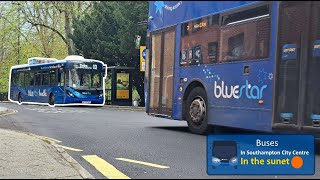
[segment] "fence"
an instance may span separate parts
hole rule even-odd
[[[112,89],[106,89],[105,93],[106,95],[105,94],[106,99],[105,104],[110,105],[112,104],[112,96],[111,98]]]
[[[4,93],[0,93],[0,101],[8,101],[8,93],[6,92]]]

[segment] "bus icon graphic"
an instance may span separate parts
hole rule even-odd
[[[212,145],[212,165],[213,169],[214,169],[219,166],[230,166],[235,168],[236,169],[237,169],[238,161],[237,153],[238,153],[237,147],[237,143],[234,141],[214,141]]]

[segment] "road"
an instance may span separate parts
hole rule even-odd
[[[105,107],[52,107],[33,105],[18,105],[10,103],[0,103],[0,107],[5,107],[19,111],[14,114],[0,117],[0,128],[7,128],[30,132],[59,140],[61,145],[83,150],[79,152],[70,150],[66,151],[96,178],[107,178],[82,156],[95,155],[111,164],[118,170],[127,176],[133,179],[140,178],[164,178],[162,179],[181,178],[195,179],[204,178],[263,178],[267,179],[274,178],[310,178],[319,179],[320,159],[319,155],[316,156],[316,172],[315,176],[208,176],[206,172],[206,136],[198,135],[189,133],[185,122],[152,117],[146,115],[144,111],[130,110],[108,109]],[[122,158],[165,166],[166,168],[153,167],[148,165],[139,164],[116,159]]]

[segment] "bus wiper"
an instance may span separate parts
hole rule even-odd
[[[88,89],[93,88],[96,90],[94,91],[98,91],[98,88],[96,87],[91,87]]]

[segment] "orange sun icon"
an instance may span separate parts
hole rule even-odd
[[[297,169],[301,168],[303,164],[303,159],[299,156],[294,156],[291,161],[292,168],[293,167]]]

